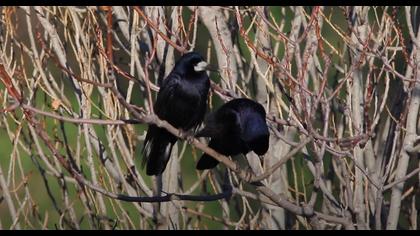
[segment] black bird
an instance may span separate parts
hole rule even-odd
[[[266,114],[262,105],[250,99],[241,98],[229,101],[207,117],[205,123],[205,127],[197,133],[196,137],[210,137],[209,147],[226,156],[232,155],[245,154],[253,150],[258,155],[264,155],[267,151],[269,147],[269,131],[266,122]],[[219,162],[210,156],[204,153],[198,162],[196,168],[200,170],[215,168]]]
[[[154,105],[154,112],[160,119],[165,120],[175,127],[187,131],[193,128],[197,128],[203,120],[207,109],[207,101],[210,84],[209,76],[206,74],[207,64],[202,56],[194,51],[183,55],[176,63],[173,69],[163,82],[158,93],[156,101]],[[144,157],[143,164],[147,162],[146,171],[146,175],[159,175],[164,171],[169,160],[173,144],[176,142],[177,138],[165,129],[153,125],[149,125],[143,149]]]

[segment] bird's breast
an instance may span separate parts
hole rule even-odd
[[[177,128],[182,128],[186,130],[191,128],[196,125],[196,121],[199,116],[201,111],[200,106],[203,105],[201,100],[200,95],[196,89],[191,86],[188,91],[177,91],[173,96],[171,100],[169,100],[167,105],[169,111],[170,109],[171,119],[168,121]]]

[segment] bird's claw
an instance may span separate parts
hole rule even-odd
[[[189,144],[192,144],[194,140],[194,136],[188,136],[187,139],[186,139]]]
[[[179,131],[179,136],[183,139],[187,141],[188,143],[192,143],[194,139],[194,132],[192,131],[185,131],[181,129]]]

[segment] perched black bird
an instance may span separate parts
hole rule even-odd
[[[205,127],[197,133],[196,137],[210,137],[209,147],[224,155],[236,155],[242,153],[244,155],[253,150],[257,155],[262,155],[266,153],[269,147],[269,131],[266,122],[266,114],[262,105],[249,99],[240,98],[232,100],[223,105],[216,111],[209,115],[205,122]],[[196,168],[200,170],[215,168],[219,162],[207,154],[203,154],[197,164]]]
[[[158,93],[157,99],[154,105],[154,111],[159,118],[168,122],[175,127],[187,131],[200,125],[204,118],[207,108],[207,101],[210,84],[209,76],[206,74],[207,64],[202,56],[194,51],[183,55],[176,63],[174,68],[163,82]],[[177,138],[166,130],[153,125],[149,125],[143,150],[144,156],[143,163],[147,162],[146,171],[146,175],[159,175],[164,171],[169,160],[173,144],[176,142]]]

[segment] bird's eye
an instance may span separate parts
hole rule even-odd
[[[204,61],[201,61],[197,63],[194,67],[194,71],[199,72],[206,70],[208,63]]]

